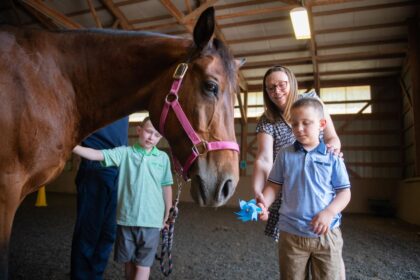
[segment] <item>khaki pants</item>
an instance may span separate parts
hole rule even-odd
[[[340,273],[342,258],[343,239],[339,228],[335,228],[327,233],[327,234],[317,238],[308,238],[295,235],[281,231],[279,243],[279,261],[281,280],[301,280],[308,279],[309,269],[311,270],[312,279],[333,280],[340,279]]]

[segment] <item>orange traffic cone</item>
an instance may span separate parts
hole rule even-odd
[[[37,207],[45,207],[47,206],[46,195],[45,186],[43,186],[38,190],[37,195],[37,199],[35,205]]]

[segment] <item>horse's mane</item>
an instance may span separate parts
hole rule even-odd
[[[144,31],[133,31],[129,30],[109,29],[89,28],[87,29],[67,29],[50,31],[48,32],[57,33],[84,34],[93,34],[104,35],[128,37],[138,37],[149,36],[165,38],[180,39],[186,39],[179,36],[170,35],[156,32]],[[237,78],[235,75],[236,71],[236,67],[233,56],[231,52],[228,48],[220,39],[214,38],[211,45],[204,49],[202,55],[209,54],[213,55],[217,54],[221,57],[229,82],[229,86],[235,91],[237,84]],[[0,27],[12,27],[11,25],[5,24],[0,24]],[[32,29],[38,31],[41,29],[33,28],[24,28],[27,29]],[[192,44],[191,47],[192,49],[194,44]]]
[[[86,29],[68,29],[53,31],[51,32],[64,33],[69,33],[90,34],[95,34],[114,35],[131,37],[146,36],[159,36],[157,37],[167,38],[182,39],[182,37],[165,34],[156,32],[146,31],[125,30],[115,29],[106,29],[92,28],[88,28]]]
[[[234,60],[234,58],[231,52],[225,44],[220,40],[214,37],[213,42],[213,48],[211,47],[206,49],[207,53],[212,54],[218,53],[221,58],[228,77],[229,85],[231,89],[232,89],[234,93],[237,85],[237,78],[235,74],[236,72],[236,66]]]

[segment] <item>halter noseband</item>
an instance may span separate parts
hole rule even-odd
[[[195,131],[184,112],[178,100],[178,92],[181,86],[184,77],[188,69],[188,63],[180,63],[177,67],[173,75],[173,82],[170,91],[166,96],[160,119],[159,128],[160,133],[164,136],[164,128],[168,113],[170,108],[172,108],[176,116],[193,145],[191,154],[187,159],[183,166],[180,163],[177,159],[173,156],[177,169],[182,173],[184,180],[188,180],[188,171],[196,159],[200,156],[205,154],[210,151],[229,149],[239,152],[239,146],[236,142],[230,141],[217,141],[209,142],[200,138]]]

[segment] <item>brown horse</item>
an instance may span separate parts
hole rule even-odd
[[[74,146],[93,131],[117,119],[140,110],[148,110],[154,125],[158,127],[162,108],[173,81],[172,76],[179,63],[187,62],[188,68],[179,92],[179,103],[197,134],[205,143],[213,141],[235,141],[233,108],[239,62],[233,59],[223,44],[218,39],[211,39],[214,31],[214,8],[209,8],[200,16],[194,29],[193,40],[153,33],[91,30],[53,32],[6,27],[0,28],[0,130],[3,135],[0,140],[0,279],[7,279],[7,266],[8,246],[14,215],[20,203],[27,195],[53,179],[60,173]],[[191,195],[200,205],[221,206],[233,193],[238,181],[238,152],[226,149],[201,154],[189,170],[188,174],[191,179]],[[171,146],[174,154],[181,163],[187,161],[191,152],[192,144],[173,111],[169,111],[166,121],[164,134]]]

